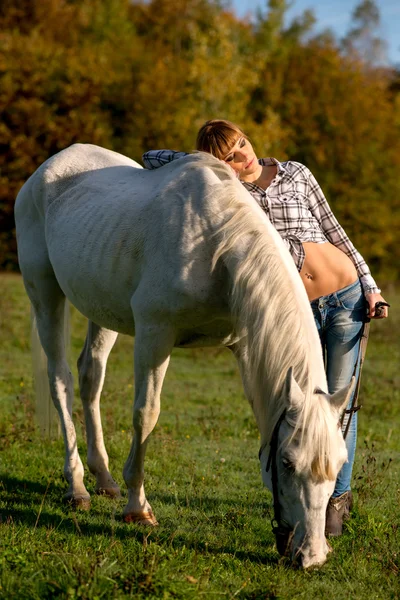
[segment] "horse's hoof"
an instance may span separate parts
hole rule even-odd
[[[133,523],[141,525],[152,526],[157,526],[158,524],[153,512],[150,509],[150,511],[139,513],[128,513],[123,515],[123,518],[126,523]]]
[[[121,497],[120,487],[100,487],[95,489],[95,491],[97,495],[107,496],[107,497],[115,499]]]
[[[90,496],[86,497],[83,496],[79,497],[65,496],[64,501],[67,505],[73,509],[84,510],[86,510],[84,511],[90,510],[91,505],[91,501]]]
[[[91,502],[90,498],[79,498],[74,501],[74,507],[77,509],[86,511],[90,510],[91,506]]]

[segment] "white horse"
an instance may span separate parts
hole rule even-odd
[[[351,391],[349,387],[329,397],[318,335],[306,294],[292,260],[280,238],[260,208],[224,164],[209,155],[198,153],[154,171],[145,171],[129,158],[95,146],[76,144],[47,160],[29,179],[18,194],[15,210],[20,268],[36,316],[39,335],[47,360],[51,395],[60,418],[66,453],[64,472],[69,488],[65,498],[78,506],[88,506],[90,498],[83,481],[84,471],[78,451],[72,416],[73,384],[65,353],[63,318],[66,297],[89,319],[86,341],[78,362],[80,390],[86,421],[89,469],[96,478],[96,491],[115,497],[120,491],[108,469],[108,458],[103,440],[99,406],[107,359],[119,332],[136,336],[134,357],[135,391],[133,415],[134,438],[123,472],[129,499],[123,513],[126,521],[153,525],[157,524],[144,490],[144,462],[147,443],[160,413],[160,392],[173,347],[227,346],[236,354],[247,397],[253,409],[261,437],[262,450],[260,456],[263,480],[274,492],[275,516],[286,543],[290,537],[290,555],[305,567],[324,563],[329,549],[324,534],[326,508],[338,472],[347,455],[338,421]]]

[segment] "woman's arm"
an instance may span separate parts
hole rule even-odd
[[[176,160],[188,155],[188,153],[175,151],[166,149],[161,150],[151,150],[147,152],[142,155],[142,160],[145,168],[150,169],[156,169],[174,160]]]
[[[381,292],[372,276],[368,267],[364,259],[354,246],[334,215],[318,183],[312,173],[307,168],[308,176],[308,195],[309,209],[318,221],[327,239],[334,245],[345,253],[352,261],[356,269],[367,301],[369,306],[369,318],[383,318],[388,316],[388,311],[386,306],[380,316],[375,316],[375,306],[376,302],[384,302]]]

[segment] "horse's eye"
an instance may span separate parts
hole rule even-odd
[[[293,463],[288,459],[287,458],[283,458],[282,461],[284,467],[286,471],[292,473],[295,471],[295,467]]]

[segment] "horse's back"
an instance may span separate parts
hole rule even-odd
[[[33,202],[37,211],[44,217],[47,207],[54,199],[59,198],[66,191],[77,185],[84,179],[97,172],[97,174],[103,169],[124,167],[142,169],[138,163],[118,153],[90,144],[75,144],[50,157],[36,170],[23,186],[17,197],[15,210],[17,215],[27,210],[26,202]],[[28,195],[32,196],[27,200]]]

